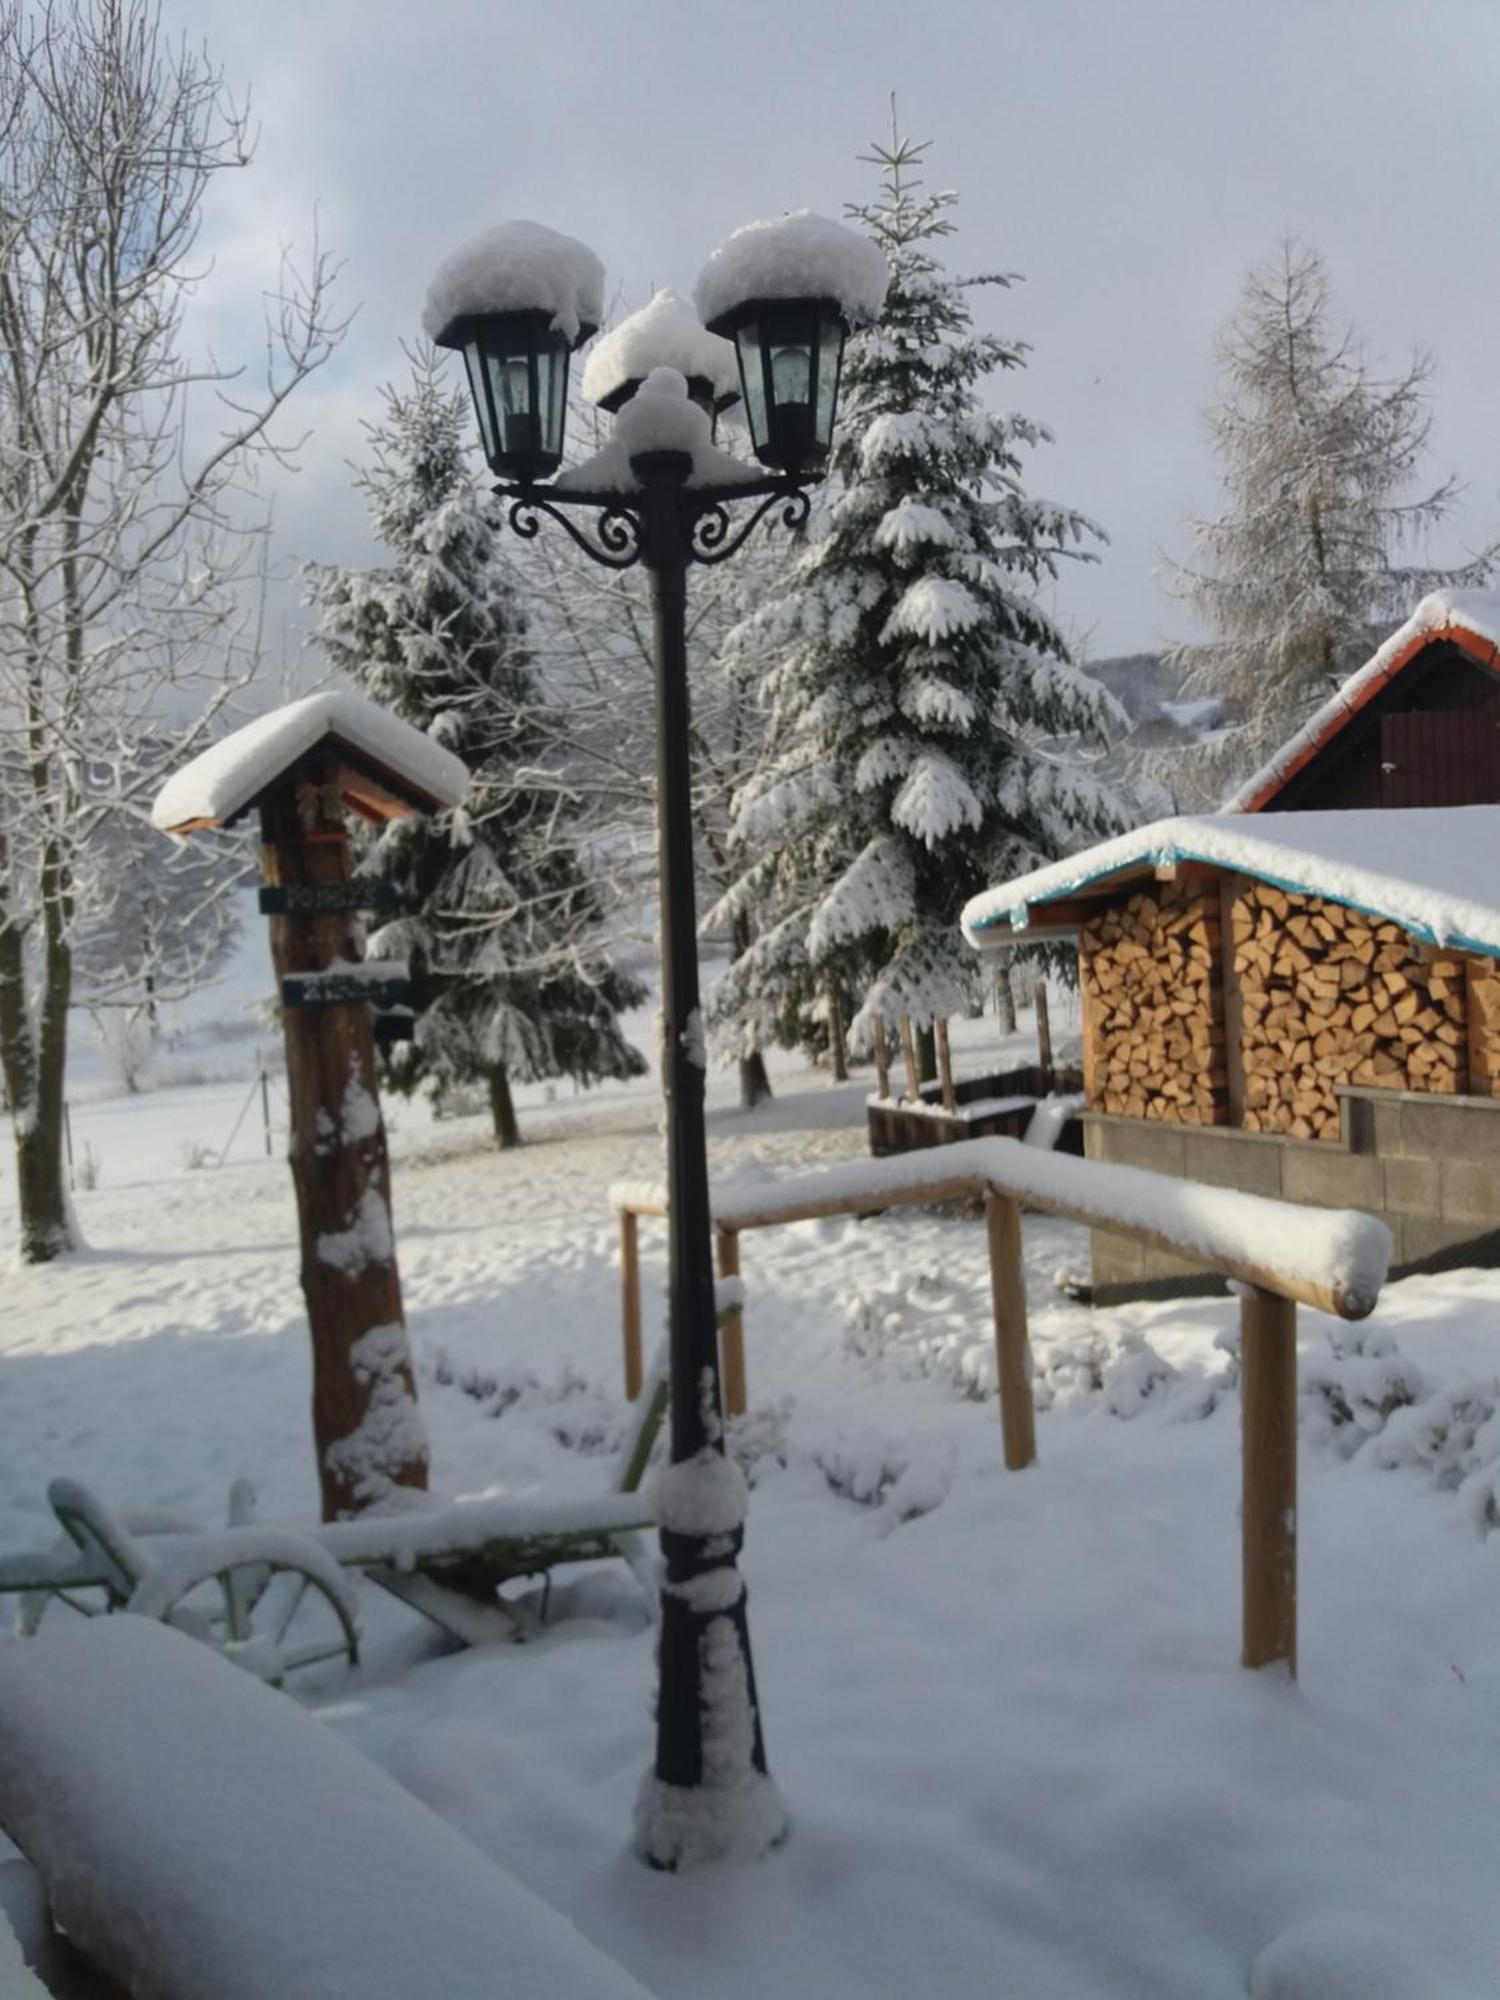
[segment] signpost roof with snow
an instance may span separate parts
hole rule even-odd
[[[152,823],[161,832],[183,835],[198,829],[231,825],[259,802],[268,789],[314,753],[326,754],[346,809],[375,824],[419,812],[443,811],[462,802],[470,777],[461,760],[396,715],[349,692],[335,691],[314,695],[275,710],[213,744],[168,781],[153,804]]]

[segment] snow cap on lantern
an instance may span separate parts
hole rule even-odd
[[[620,411],[656,367],[675,368],[686,380],[690,397],[710,416],[724,409],[739,397],[739,375],[733,344],[706,329],[688,302],[671,288],[658,290],[649,303],[602,337],[590,352],[582,380],[583,395],[611,414]]]
[[[826,462],[831,445],[843,344],[848,331],[877,318],[889,283],[889,268],[881,250],[868,238],[828,218],[804,210],[781,218],[746,225],[727,238],[706,264],[695,287],[695,301],[709,331],[734,339],[753,448],[761,462],[793,474],[814,470]]]
[[[595,333],[603,317],[603,265],[584,244],[534,222],[514,220],[481,233],[447,259],[431,282],[423,315],[423,328],[438,346],[460,349],[464,356],[488,464],[497,475],[527,481],[548,476],[561,463],[570,352]]]

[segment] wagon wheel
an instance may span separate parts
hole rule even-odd
[[[100,1616],[124,1607],[137,1581],[135,1566],[126,1567],[127,1558],[113,1544],[113,1537],[101,1545],[93,1535],[94,1521],[66,1501],[59,1516],[67,1530],[48,1551],[63,1568],[81,1552],[103,1556],[102,1568],[109,1573],[96,1582],[62,1585],[40,1585],[19,1595],[14,1627],[21,1636],[33,1637],[50,1605],[55,1601],[84,1616]],[[118,1517],[118,1524],[131,1539],[159,1534],[199,1533],[199,1522],[174,1510],[149,1507],[127,1510]]]
[[[128,1611],[154,1617],[212,1645],[265,1682],[277,1686],[298,1671],[335,1658],[358,1663],[358,1636],[350,1604],[325,1576],[289,1557],[223,1563],[207,1551],[201,1570],[178,1570],[165,1590],[159,1579],[148,1575],[126,1605]]]

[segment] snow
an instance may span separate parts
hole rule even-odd
[[[798,1218],[803,1210],[822,1204],[878,1204],[883,1198],[971,1177],[1028,1201],[1085,1213],[1094,1225],[1143,1227],[1173,1239],[1184,1256],[1215,1269],[1264,1268],[1298,1284],[1326,1287],[1340,1296],[1351,1319],[1369,1312],[1384,1280],[1391,1252],[1391,1237],[1384,1224],[1360,1211],[1310,1207],[1138,1169],[1062,1155],[1009,1138],[983,1137],[887,1157],[856,1160],[771,1183],[711,1187],[712,1212],[718,1227],[736,1228]],[[616,1208],[630,1199],[619,1184],[609,1190]]]
[[[350,1363],[357,1382],[368,1387],[368,1400],[357,1428],[329,1443],[325,1454],[328,1473],[348,1488],[360,1507],[379,1507],[402,1503],[406,1496],[398,1475],[428,1458],[427,1431],[411,1388],[412,1359],[406,1328],[397,1322],[372,1327],[351,1346]],[[371,1261],[389,1258],[393,1248],[388,1218],[380,1202],[378,1227],[367,1212],[349,1261],[340,1266],[331,1252],[341,1239],[321,1238],[319,1257],[352,1275]]]
[[[705,1447],[690,1459],[661,1467],[649,1489],[655,1517],[661,1527],[683,1535],[708,1537],[730,1535],[743,1525],[748,1507],[748,1493],[743,1475],[733,1459],[716,1449]]]
[[[1495,664],[1495,649],[1500,649],[1500,595],[1483,589],[1439,589],[1423,598],[1410,618],[1387,639],[1361,668],[1357,669],[1285,744],[1226,800],[1221,810],[1229,815],[1251,811],[1317,748],[1353,717],[1405,661],[1422,639],[1452,629],[1470,634],[1491,649],[1491,664]]]
[[[582,394],[593,403],[601,404],[632,379],[642,383],[656,367],[667,365],[687,378],[706,377],[716,403],[739,393],[738,365],[733,343],[708,332],[688,302],[671,288],[658,289],[649,303],[598,339],[591,348],[582,376]]]
[[[1022,1219],[1040,1461],[1021,1475],[1001,1463],[985,1229],[955,1208],[792,1223],[743,1236],[750,1412],[725,1438],[752,1488],[743,1574],[769,1764],[791,1818],[790,1837],[762,1862],[672,1881],[628,1854],[632,1815],[653,1751],[654,1634],[633,1575],[618,1561],[555,1572],[547,1621],[533,1642],[460,1652],[398,1603],[361,1584],[361,1666],[318,1668],[294,1685],[330,1740],[396,1780],[475,1849],[573,1922],[659,2000],[753,2000],[788,1991],[830,2000],[980,1999],[1001,1987],[1042,2000],[1246,2000],[1254,1967],[1310,1924],[1379,1923],[1423,1973],[1422,2000],[1493,1995],[1500,1947],[1493,1832],[1500,1773],[1500,1541],[1481,1494],[1500,1472],[1500,1437],[1479,1418],[1500,1403],[1494,1271],[1459,1271],[1387,1284],[1373,1316],[1353,1326],[1299,1313],[1300,1681],[1240,1669],[1238,1301],[1155,1301],[1090,1313],[1052,1283],[1087,1257],[1083,1230],[1042,1213]],[[51,1541],[47,1480],[72,1470],[128,1514],[153,1503],[216,1525],[237,1476],[256,1478],[264,1523],[309,1531],[319,1508],[308,1420],[309,1360],[280,1102],[274,1157],[262,1157],[258,1103],[226,1167],[185,1172],[183,1138],[222,1143],[251,1087],[254,1044],[196,1041],[167,1056],[173,1087],[131,1099],[73,1083],[76,1138],[91,1134],[105,1173],[78,1201],[91,1252],[59,1266],[8,1273],[0,1342],[6,1413],[0,1552]],[[656,1077],[586,1093],[518,1091],[527,1146],[497,1154],[480,1118],[434,1122],[420,1099],[390,1107],[403,1290],[438,1487],[470,1499],[315,1530],[329,1550],[417,1548],[642,1517],[641,1504],[605,1493],[632,1415],[620,1393],[618,1232],[605,1189],[662,1176]],[[710,1163],[718,1191],[864,1161],[867,1067],[846,1087],[773,1052],[774,1100],[742,1114],[733,1069],[708,1073]],[[952,1024],[960,1076],[1034,1061],[1032,1023],[1000,1039],[991,1019]],[[665,1326],[665,1225],[642,1221],[643,1325]],[[384,1888],[404,1900],[405,1868],[374,1859],[351,1909],[384,1939]],[[263,1933],[267,1855],[247,1841],[231,1876]],[[294,1899],[282,1925],[290,1949],[320,1964],[319,1923]],[[507,1965],[510,1923],[487,1889],[490,1986]],[[263,931],[247,940],[244,996],[265,990]],[[206,1023],[239,1006],[239,973],[196,1007]],[[1076,1032],[1076,997],[1052,990],[1053,1033]],[[8,1183],[0,1195],[0,1261],[13,1243]],[[507,1587],[539,1614],[540,1583]],[[0,1674],[23,1643],[0,1631]],[[317,1993],[298,1976],[260,1990]],[[444,1990],[417,1967],[409,1992]],[[649,1008],[632,1031],[650,1049]]]
[[[831,298],[837,301],[851,326],[861,326],[877,319],[889,284],[890,270],[883,252],[866,236],[842,224],[803,209],[774,219],[746,224],[732,233],[715,251],[698,277],[693,297],[701,319],[708,327],[749,301],[764,299]]]
[[[0,1654],[0,1817],[43,1878],[57,1921],[87,1954],[118,1971],[131,1991],[167,2000],[259,2000],[294,1994],[301,2000],[408,2000],[420,1992],[473,2000],[494,1993],[498,1976],[515,1992],[561,2000],[621,2000],[644,1991],[560,1918],[333,1733],[184,1635],[145,1619],[125,1616],[60,1625]]]
[[[615,418],[613,436],[599,452],[560,473],[551,485],[558,491],[639,493],[642,489],[630,462],[637,455],[658,452],[683,453],[693,460],[686,484],[692,487],[754,485],[764,479],[763,471],[719,450],[713,443],[709,417],[688,396],[686,377],[678,370],[663,366],[655,368]]]
[[[945,577],[928,575],[918,579],[905,590],[892,611],[881,634],[882,642],[903,634],[924,640],[930,646],[935,647],[950,636],[980,624],[988,615],[983,604],[961,583]]]
[[[347,691],[328,691],[285,705],[225,736],[173,775],[159,793],[152,808],[152,824],[165,833],[197,823],[222,825],[246,809],[276,777],[329,736],[366,755],[438,809],[459,805],[468,788],[468,771],[461,761],[418,729],[379,706]]]
[[[428,337],[438,342],[455,321],[466,316],[528,310],[546,311],[553,325],[571,344],[603,322],[604,268],[597,256],[580,242],[535,222],[519,220],[496,225],[470,240],[445,260],[430,284],[421,320]]]
[[[363,1191],[348,1227],[341,1231],[326,1233],[318,1237],[316,1249],[319,1261],[351,1277],[373,1264],[389,1263],[393,1254],[394,1240],[387,1206],[379,1190],[372,1186]]]
[[[962,912],[963,934],[976,946],[1008,939],[986,935],[1007,924],[1015,930],[1046,929],[1045,903],[1120,873],[1192,861],[1211,863],[1301,893],[1321,896],[1398,924],[1421,939],[1487,954],[1500,954],[1500,904],[1492,858],[1500,842],[1500,806],[1202,816],[1160,820],[982,892]]]

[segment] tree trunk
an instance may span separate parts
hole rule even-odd
[[[917,1029],[916,1034],[919,1080],[924,1084],[937,1080],[937,1064],[935,1028],[930,1024]]]
[[[522,1142],[506,1068],[502,1063],[488,1071],[487,1082],[496,1146],[502,1150],[509,1150],[520,1146]]]
[[[373,1033],[369,1005],[357,1002],[282,1008],[291,1132],[289,1154],[298,1210],[302,1284],[313,1347],[313,1431],[325,1522],[391,1503],[398,1490],[427,1488],[427,1450],[405,1325],[391,1214],[389,1160],[379,1102]],[[271,885],[319,885],[346,881],[351,871],[337,780],[314,758],[282,775],[261,798],[263,875]],[[277,979],[361,961],[362,947],[352,912],[273,914],[269,936]]]
[[[15,1138],[20,1260],[28,1264],[45,1263],[74,1246],[63,1171],[63,1102],[65,1082],[67,1010],[71,992],[72,956],[66,944],[55,938],[47,949],[39,1027],[34,1040],[26,1016],[18,934],[13,931],[15,964],[13,984],[7,966],[0,966],[0,988],[5,994],[0,1008],[0,1052]]]
[[[841,994],[837,985],[830,985],[827,996],[827,1020],[833,1077],[836,1082],[846,1082],[849,1076]]]
[[[995,1006],[998,1030],[1003,1035],[1015,1034],[1017,1026],[1015,1000],[1010,966],[1007,962],[997,969],[994,980]]]
[[[747,1110],[752,1109],[759,1103],[770,1099],[773,1095],[762,1052],[757,1050],[739,1059],[740,1097],[741,1108]]]

